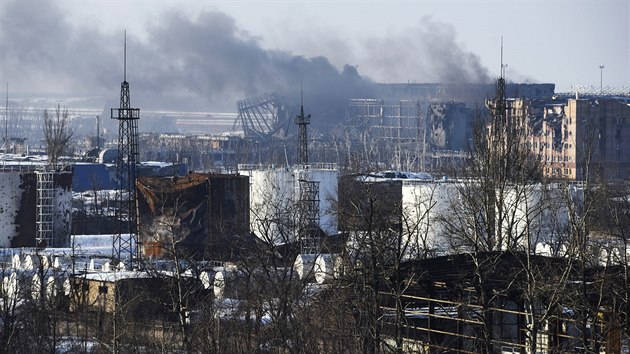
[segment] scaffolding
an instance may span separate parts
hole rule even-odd
[[[54,172],[48,171],[36,171],[37,184],[36,203],[36,236],[37,246],[41,245],[50,247],[53,246],[54,238]]]
[[[381,147],[386,154],[390,156],[395,169],[411,168],[409,161],[418,168],[423,167],[424,157],[427,151],[426,146],[427,122],[421,111],[419,101],[405,100],[390,104],[378,99],[350,99],[346,105],[345,116],[345,125],[355,132],[370,140]]]
[[[298,207],[298,218],[297,222],[298,228],[298,239],[300,246],[301,254],[320,254],[320,247],[318,234],[319,228],[319,209],[320,205],[319,194],[319,182],[302,179],[298,181],[299,194]]]

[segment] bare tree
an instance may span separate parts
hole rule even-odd
[[[69,143],[74,133],[74,129],[70,125],[67,108],[61,109],[59,104],[52,115],[48,110],[44,110],[43,115],[43,126],[44,140],[49,161],[52,165],[56,165],[60,157],[64,154]]]

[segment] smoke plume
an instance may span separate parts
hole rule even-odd
[[[234,19],[222,12],[207,11],[193,19],[176,12],[164,14],[148,28],[148,38],[142,41],[130,33],[127,38],[127,80],[130,84],[132,106],[144,109],[159,109],[189,111],[235,110],[235,100],[265,92],[275,92],[298,105],[302,86],[306,111],[314,116],[339,116],[348,98],[375,97],[375,86],[368,77],[360,75],[355,66],[335,66],[324,56],[306,57],[286,51],[264,49],[255,36],[239,28]],[[116,103],[123,74],[123,29],[118,33],[104,33],[96,28],[75,26],[55,4],[40,1],[27,6],[19,2],[5,4],[0,43],[3,81],[9,81],[15,91],[47,94],[97,96],[109,97]],[[481,66],[476,56],[461,49],[455,43],[456,34],[452,27],[425,19],[417,30],[397,37],[371,40],[362,51],[369,54],[365,66],[376,73],[402,81],[417,80],[452,82],[488,82],[487,70]]]

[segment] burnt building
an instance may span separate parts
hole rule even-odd
[[[138,197],[139,241],[143,257],[170,258],[176,253],[205,259],[224,260],[232,258],[239,250],[238,241],[241,237],[249,235],[249,179],[245,176],[225,174],[211,174],[191,173],[182,177],[139,177],[137,181]]]
[[[535,158],[541,163],[544,175],[548,177],[572,180],[582,180],[588,177],[601,176],[611,180],[627,179],[630,175],[630,156],[626,153],[630,148],[630,107],[628,99],[601,96],[597,97],[574,98],[538,101],[518,99],[509,100],[507,108],[511,114],[527,118],[517,120],[525,125],[528,143]]]
[[[405,285],[401,294],[384,293],[380,303],[384,313],[383,333],[402,336],[406,347],[423,352],[508,353],[557,353],[580,352],[620,353],[628,346],[622,341],[623,331],[627,331],[627,302],[623,266],[618,265],[605,267],[583,264],[565,257],[558,258],[507,252],[484,252],[452,255],[404,262],[392,280]]]

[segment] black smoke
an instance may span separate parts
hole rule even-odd
[[[286,51],[264,49],[256,37],[238,27],[234,19],[222,12],[207,10],[193,19],[176,12],[167,13],[147,29],[149,34],[146,40],[140,40],[132,32],[127,35],[127,79],[130,83],[132,106],[152,110],[205,111],[234,111],[236,100],[266,92],[275,92],[291,103],[299,105],[301,86],[304,91],[304,103],[307,112],[326,120],[339,121],[347,98],[367,98],[376,96],[375,86],[369,78],[360,74],[354,66],[346,65],[340,70],[325,57],[306,57]],[[10,81],[17,91],[46,94],[96,96],[108,97],[115,106],[123,74],[123,29],[116,33],[104,33],[97,28],[76,26],[68,16],[51,2],[11,2],[4,5],[0,42],[3,81]],[[487,70],[480,65],[477,57],[456,47],[454,29],[426,21],[414,35],[383,39],[383,44],[391,41],[403,50],[369,50],[372,68],[398,73],[392,77],[400,78],[406,72],[431,74],[409,78],[415,80],[454,82],[471,82],[488,81]]]
[[[429,17],[423,17],[418,24],[395,33],[385,38],[369,38],[362,44],[367,54],[363,60],[365,66],[375,77],[386,77],[398,82],[421,82],[454,84],[471,83],[492,83],[487,69],[482,65],[479,56],[467,50],[457,41],[457,33],[454,26],[436,21]]]

